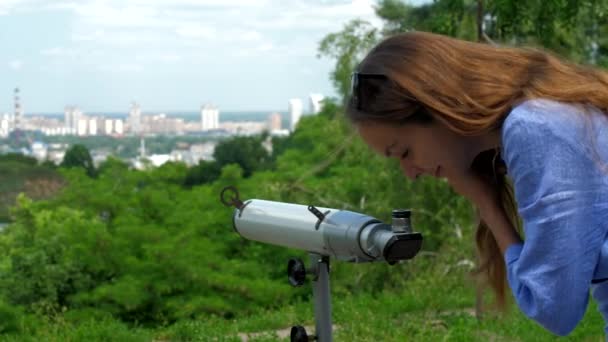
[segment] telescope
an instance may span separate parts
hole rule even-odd
[[[303,286],[307,275],[312,275],[313,294],[315,305],[315,335],[308,335],[302,326],[294,326],[291,330],[291,341],[301,342],[314,340],[328,342],[332,340],[331,307],[329,288],[329,258],[333,257],[338,260],[353,263],[386,262],[392,265],[400,261],[413,258],[420,250],[423,238],[421,234],[412,230],[411,223],[411,211],[404,209],[392,209],[392,223],[387,224],[371,216],[346,210],[255,199],[251,199],[244,202],[240,200],[238,191],[233,185],[222,189],[220,196],[222,203],[235,208],[232,218],[234,230],[245,239],[307,251],[310,257],[311,267],[307,269],[301,259],[289,259],[287,270],[289,283],[293,286]]]

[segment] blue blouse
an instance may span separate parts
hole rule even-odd
[[[502,155],[507,167],[508,175],[512,179],[519,213],[523,221],[524,242],[510,245],[505,254],[508,281],[518,305],[523,313],[557,335],[567,335],[574,329],[585,313],[591,289],[604,319],[608,320],[608,117],[597,110],[544,99],[536,99],[523,102],[514,108],[506,118],[502,127]]]

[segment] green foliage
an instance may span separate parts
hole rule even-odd
[[[201,160],[197,165],[192,167],[188,169],[184,182],[185,187],[191,187],[196,185],[205,184],[211,183],[217,179],[218,179],[221,173],[221,168],[219,164],[215,161],[209,161]]]
[[[16,163],[25,165],[30,166],[34,166],[38,164],[37,160],[33,157],[28,156],[18,153],[7,153],[9,154],[0,155],[0,163]]]
[[[70,147],[66,152],[63,160],[60,165],[61,167],[68,168],[78,167],[83,168],[90,177],[94,177],[96,173],[95,167],[88,149],[84,145],[76,144]]]
[[[98,174],[104,174],[114,172],[128,172],[129,166],[127,163],[118,158],[113,156],[109,156],[106,160],[101,163],[98,168]]]
[[[22,312],[17,308],[10,305],[6,303],[0,299],[0,335],[10,333],[17,333],[21,330],[20,326],[20,322],[23,316]]]
[[[604,0],[523,1],[503,0],[438,0],[419,6],[412,6],[401,0],[381,0],[376,8],[376,14],[385,21],[384,35],[413,30],[428,31],[468,40],[488,41],[485,37],[478,37],[477,28],[483,25],[486,37],[495,42],[503,44],[532,46],[545,48],[580,63],[587,63],[608,67],[604,52],[608,49],[608,2]],[[482,15],[478,17],[478,10],[481,5]]]
[[[36,159],[18,154],[8,154],[6,155],[0,155],[0,222],[10,222],[9,208],[15,204],[16,197],[19,193],[24,192],[34,199],[42,199],[51,196],[59,190],[63,184],[63,180],[59,174],[51,167],[44,165],[38,165]]]
[[[477,40],[476,26],[477,6],[477,1],[471,0],[442,0],[436,1],[419,6],[411,6],[400,0],[381,0],[376,8],[376,14],[385,21],[384,35],[389,35],[400,32],[404,32],[412,30],[418,30],[432,32],[451,36],[469,40]]]
[[[331,72],[330,77],[341,99],[345,100],[350,91],[351,83],[351,75],[356,65],[366,52],[378,42],[378,30],[368,22],[359,19],[355,19],[346,24],[340,32],[327,35],[319,44],[318,52],[319,56],[329,57],[335,60],[334,70]]]
[[[22,195],[14,212],[15,220],[0,236],[2,267],[0,271],[0,292],[10,303],[48,314],[64,308],[82,310],[99,309],[127,322],[164,323],[180,319],[209,315],[231,316],[245,313],[260,305],[277,305],[289,301],[289,289],[278,284],[272,274],[269,257],[264,260],[251,259],[248,253],[250,242],[241,241],[230,226],[230,211],[222,208],[218,199],[219,191],[213,186],[193,188],[190,192],[180,186],[186,170],[179,163],[148,171],[125,171],[121,164],[106,165],[97,179],[88,178],[81,169],[72,169],[65,172],[70,184],[58,198],[45,202],[33,202]],[[236,165],[226,165],[217,184],[232,184],[242,179],[242,170]]]
[[[243,170],[245,178],[251,176],[254,171],[261,170],[269,167],[271,158],[268,152],[262,145],[265,135],[260,136],[238,136],[218,143],[215,148],[213,156],[215,161],[220,169],[225,166],[231,164],[238,164]],[[209,167],[208,169],[202,171],[209,171]]]

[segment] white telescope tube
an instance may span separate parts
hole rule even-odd
[[[422,236],[418,233],[411,233],[409,226],[409,211],[406,222],[400,217],[400,229],[394,232],[390,225],[385,224],[373,217],[349,211],[262,200],[253,199],[247,201],[235,210],[233,217],[234,229],[242,236],[248,239],[302,250],[323,255],[335,257],[340,260],[353,262],[386,261],[391,263],[414,257],[421,248]],[[403,229],[403,221],[408,223],[407,229]]]

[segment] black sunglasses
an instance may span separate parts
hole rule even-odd
[[[375,81],[387,81],[389,80],[387,76],[382,74],[374,74],[354,72],[351,76],[351,101],[353,101],[356,109],[360,111],[365,111],[367,106],[366,100],[364,94],[369,96],[372,92],[368,91],[373,89],[373,93],[377,93],[379,91],[377,83],[376,85],[366,81],[374,80]]]

